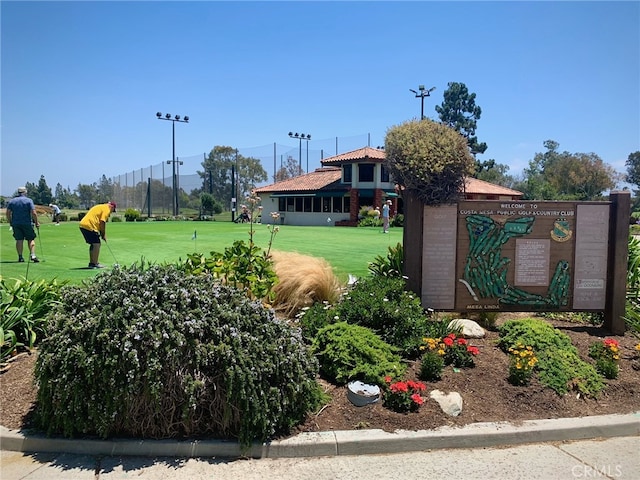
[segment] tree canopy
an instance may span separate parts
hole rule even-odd
[[[488,147],[485,142],[480,143],[475,135],[477,124],[482,112],[480,107],[476,105],[475,101],[476,97],[476,93],[469,93],[467,86],[463,83],[457,82],[449,82],[447,90],[444,93],[444,99],[442,104],[435,107],[441,121],[461,134],[467,139],[470,152],[474,155],[484,153]]]
[[[547,151],[543,153],[537,153],[524,171],[524,179],[514,187],[524,193],[524,199],[533,200],[575,200],[579,201],[596,200],[602,197],[603,192],[614,188],[620,177],[614,169],[594,153],[582,153],[558,152],[559,143],[552,140],[546,140],[543,144]]]
[[[458,199],[464,190],[465,177],[474,172],[474,160],[469,151],[466,139],[454,129],[440,123],[426,119],[419,121],[409,121],[389,129],[385,138],[386,166],[393,177],[401,186],[414,193],[426,205],[435,205],[452,202]]]
[[[238,169],[235,173],[236,177],[238,199],[248,196],[258,183],[267,181],[267,174],[258,159],[242,156],[231,146],[215,146],[211,151],[208,156],[202,163],[203,170],[197,172],[203,180],[203,191],[209,192],[218,203],[228,204],[230,200],[237,193],[233,191],[232,169]]]
[[[627,172],[625,178],[627,182],[636,186],[640,189],[640,151],[635,151],[637,152],[630,153],[627,160],[625,164],[627,168]]]
[[[304,171],[299,164],[292,156],[288,156],[285,165],[281,166],[276,173],[275,180],[277,182],[296,177],[302,175]]]

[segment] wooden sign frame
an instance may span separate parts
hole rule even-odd
[[[622,333],[625,329],[623,316],[625,303],[630,205],[630,192],[612,192],[607,202],[571,202],[508,200],[462,200],[455,204],[427,207],[409,194],[405,200],[405,273],[409,288],[421,297],[423,307],[441,311],[469,312],[474,311],[580,311],[605,312],[605,326],[613,333]]]

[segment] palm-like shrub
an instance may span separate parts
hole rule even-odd
[[[631,236],[629,240],[628,266],[627,275],[627,290],[626,297],[625,320],[627,326],[635,336],[640,337],[640,239]]]
[[[39,385],[37,418],[40,426],[48,432],[67,435],[129,436],[159,438],[204,435],[220,438],[238,438],[245,447],[255,439],[263,441],[273,434],[284,433],[301,421],[320,396],[316,379],[318,365],[297,330],[276,319],[260,302],[248,299],[244,292],[215,282],[210,274],[189,275],[172,266],[152,266],[145,268],[134,266],[100,274],[88,285],[65,287],[61,292],[61,302],[50,315],[49,336],[42,343],[36,367],[36,380]]]
[[[60,288],[68,282],[59,282],[55,279],[47,281],[8,280],[0,276],[0,362],[5,360],[20,346],[31,350],[46,333],[46,314],[58,300]]]

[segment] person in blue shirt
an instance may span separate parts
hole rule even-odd
[[[39,262],[35,252],[35,241],[36,235],[34,227],[39,228],[40,224],[37,216],[34,203],[27,195],[27,189],[24,187],[18,187],[18,195],[8,202],[6,210],[7,221],[12,228],[13,236],[16,242],[16,248],[18,255],[18,262],[24,262],[23,254],[24,240],[27,240],[29,248],[31,261],[35,263]]]

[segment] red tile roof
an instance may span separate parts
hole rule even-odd
[[[337,166],[324,166],[312,172],[269,185],[254,189],[256,193],[286,192],[291,193],[306,193],[318,191],[330,191],[341,190],[346,192],[350,186],[341,183],[341,168]],[[385,151],[369,147],[359,149],[322,160],[323,165],[331,164],[336,165],[361,161],[371,161],[379,163],[385,160]],[[522,196],[522,192],[474,178],[469,176],[465,182],[465,193],[471,195]]]
[[[384,150],[368,147],[358,149],[321,160],[322,165],[331,165],[347,163],[362,162],[366,162],[379,163],[383,162],[385,158],[385,154]]]
[[[465,193],[470,194],[496,195],[509,196],[520,196],[524,193],[512,189],[495,184],[471,177],[467,177],[465,181]]]
[[[256,193],[281,192],[306,192],[322,190],[346,190],[345,186],[340,183],[341,179],[341,168],[337,167],[325,167],[314,170],[315,171],[269,185],[254,189]]]

